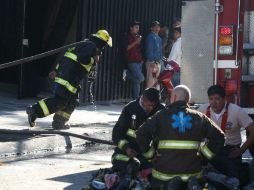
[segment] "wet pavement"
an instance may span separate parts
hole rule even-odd
[[[48,134],[39,135],[9,134],[0,134],[0,189],[8,190],[33,189],[37,190],[52,189],[64,189],[73,190],[80,189],[88,182],[91,177],[92,171],[111,166],[110,158],[113,152],[113,146],[95,143],[73,137]],[[111,140],[112,129],[119,116],[124,104],[109,104],[107,105],[84,105],[77,108],[72,115],[68,124],[72,127],[67,131],[73,133],[106,140]],[[45,118],[37,119],[37,126],[34,128],[29,128],[25,111],[26,106],[32,104],[36,100],[29,99],[19,100],[13,97],[0,94],[0,129],[17,130],[45,130],[50,129],[53,115]]]

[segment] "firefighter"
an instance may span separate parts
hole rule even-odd
[[[152,176],[152,189],[162,189],[160,188],[176,189],[176,187],[167,187],[168,185],[177,184],[179,183],[168,183],[172,180],[176,180],[179,176],[185,185],[192,186],[194,179],[198,179],[201,178],[202,171],[201,166],[201,155],[208,159],[212,159],[218,150],[224,146],[224,133],[218,128],[216,124],[203,114],[195,110],[190,109],[188,106],[188,102],[190,101],[191,95],[189,88],[184,85],[179,85],[174,88],[170,98],[171,104],[165,109],[158,112],[150,118],[137,130],[136,137],[137,142],[140,148],[141,152],[145,152],[149,150],[151,141],[157,141],[156,156],[153,163]]]
[[[150,167],[150,165],[147,160],[151,159],[153,156],[153,150],[151,149],[145,153],[146,154],[141,155],[135,140],[136,135],[135,132],[139,127],[147,118],[151,116],[159,110],[165,107],[159,103],[159,91],[153,88],[149,88],[144,90],[141,97],[129,103],[124,107],[118,120],[113,129],[112,138],[113,142],[117,145],[113,154],[112,157],[113,170],[121,173],[126,171],[127,166],[131,161],[138,162],[137,160],[138,159],[141,163],[141,168],[146,169]],[[133,159],[135,156],[137,159]]]
[[[28,115],[28,120],[31,127],[35,127],[35,120],[38,118],[42,118],[54,113],[55,113],[52,124],[53,129],[59,130],[60,129],[68,129],[69,127],[64,124],[69,120],[70,116],[77,104],[76,100],[78,96],[79,86],[81,80],[90,73],[93,72],[96,67],[96,65],[99,61],[99,57],[102,53],[102,51],[107,45],[111,47],[112,45],[112,39],[106,30],[98,30],[96,34],[92,34],[89,39],[85,39],[83,43],[70,48],[65,52],[56,67],[57,73],[55,77],[53,75],[54,81],[54,96],[49,98],[43,99],[32,105],[27,107],[26,111]]]

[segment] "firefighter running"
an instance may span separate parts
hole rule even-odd
[[[213,158],[213,157],[224,144],[224,133],[218,128],[216,124],[203,114],[197,111],[190,109],[187,105],[191,97],[190,91],[188,87],[184,85],[180,85],[175,87],[171,95],[171,104],[165,109],[158,112],[150,118],[137,130],[136,137],[137,142],[142,153],[147,152],[150,148],[150,142],[154,140],[158,142],[156,158],[153,163],[152,176],[152,189],[162,189],[162,186],[168,186],[168,182],[176,178],[186,182],[193,183],[193,180],[189,181],[191,179],[197,179],[201,178],[202,171],[201,164],[201,157],[198,153],[199,151],[209,160]],[[167,189],[172,189],[176,190],[178,188],[171,187],[166,188]],[[207,139],[206,143],[200,143],[205,139]],[[169,183],[169,185],[174,185],[174,183]]]
[[[69,48],[65,53],[60,61],[56,66],[57,73],[54,82],[54,96],[49,98],[43,99],[28,107],[27,107],[26,111],[28,115],[28,120],[31,127],[35,127],[35,120],[38,118],[42,118],[54,113],[55,113],[52,124],[53,129],[59,130],[60,129],[68,129],[68,126],[65,126],[65,124],[69,119],[77,104],[76,100],[78,96],[79,86],[81,80],[95,69],[96,65],[99,61],[99,57],[102,53],[102,51],[107,45],[112,46],[112,39],[106,30],[98,30],[96,34],[92,34],[89,39],[85,39],[84,42],[76,46]]]

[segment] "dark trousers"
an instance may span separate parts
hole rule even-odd
[[[112,169],[121,173],[126,173],[126,168],[131,167],[131,163],[132,164],[134,163],[130,160],[127,161],[119,160],[114,159],[115,155],[120,154],[125,155],[127,156],[124,151],[120,151],[117,147],[116,149],[112,156],[112,165],[113,165]],[[151,162],[148,161],[143,155],[139,154],[136,158],[140,163],[140,165],[139,170],[151,168],[152,166]]]
[[[185,190],[189,189],[188,186],[188,182],[179,181],[181,182],[178,181],[180,180],[175,181],[175,178],[172,179],[168,181],[163,181],[156,179],[152,177],[151,182],[151,190]]]
[[[55,113],[54,117],[53,118],[54,122],[60,124],[58,125],[63,125],[69,120],[70,116],[78,104],[77,100],[78,96],[78,92],[75,94],[70,93],[60,86],[56,90],[53,97],[50,97],[43,100],[47,110],[48,110],[48,114],[46,116],[39,102],[35,103],[32,107],[35,111],[36,114],[38,118],[42,118],[47,116],[48,115]]]
[[[223,149],[219,152],[218,152],[214,159],[211,161],[212,165],[220,172],[230,177],[234,177],[239,178],[239,173],[241,165],[242,159],[242,157],[241,156],[234,158],[230,158],[229,155],[232,150],[232,148],[238,147],[240,146],[233,146],[227,145],[223,147]]]

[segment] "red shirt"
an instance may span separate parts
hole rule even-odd
[[[129,62],[141,62],[142,60],[141,45],[139,44],[137,44],[128,50],[126,50],[126,55],[128,63]],[[129,45],[136,41],[139,37],[139,35],[136,35],[128,34],[128,45]]]

